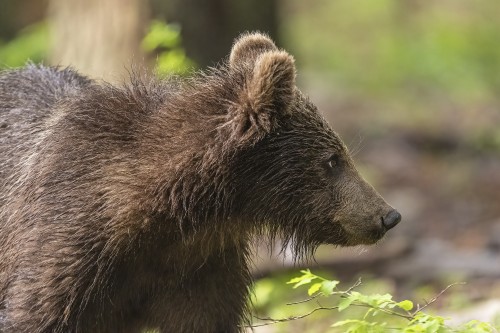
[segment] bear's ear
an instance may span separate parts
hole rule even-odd
[[[290,106],[294,101],[295,89],[295,78],[296,74],[294,61],[293,57],[284,51],[273,50],[262,53],[256,57],[252,71],[246,75],[244,82],[238,97],[238,101],[232,111],[233,135],[238,136],[240,140],[247,141],[252,141],[261,138],[272,130],[276,122],[277,117],[281,114],[286,114],[289,110]]]
[[[267,51],[277,50],[277,48],[273,41],[266,35],[258,32],[253,33],[247,33],[243,34],[237,39],[235,41],[232,48],[229,59],[229,67],[232,69],[246,65],[252,67],[255,61],[259,55]]]
[[[245,92],[248,105],[254,114],[286,112],[290,103],[293,101],[296,71],[293,57],[284,51],[271,51],[263,53],[257,57],[251,78],[247,80]]]

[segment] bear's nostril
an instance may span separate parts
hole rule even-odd
[[[382,222],[384,226],[387,230],[391,229],[397,225],[401,220],[401,214],[397,211],[393,209],[393,210],[389,212],[386,216],[382,218]]]

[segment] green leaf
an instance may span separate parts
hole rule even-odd
[[[16,67],[25,65],[28,60],[35,62],[35,63],[43,61],[49,53],[50,45],[51,44],[49,26],[47,22],[41,21],[21,30],[14,39],[3,45],[0,39],[0,68],[9,67]]]
[[[313,274],[310,270],[311,269],[306,269],[304,270],[300,270],[300,271],[303,275],[304,276],[317,276]]]
[[[402,331],[405,333],[425,333],[426,331],[427,330],[420,325],[421,324],[418,324],[414,325],[407,327]]]
[[[373,308],[371,308],[367,310],[363,318],[364,319],[366,319],[369,315],[371,312],[373,317],[374,316],[375,316],[378,311],[377,311]]]
[[[294,284],[293,288],[295,289],[296,288],[302,285],[308,284],[312,281],[319,278],[319,277],[313,274],[308,270],[303,270],[300,272],[304,274],[303,275],[298,277],[292,278],[289,282],[288,280],[287,284]]]
[[[404,332],[409,333],[421,333],[419,332],[428,333],[436,333],[443,332],[445,328],[444,322],[444,318],[440,316],[434,316],[419,312],[412,321],[411,320]]]
[[[330,326],[333,327],[348,326],[344,328],[346,333],[360,333],[377,332],[381,332],[381,330],[378,330],[378,323],[370,323],[363,320],[358,320],[352,319],[354,320],[348,320],[340,321]]]
[[[308,295],[311,296],[320,290],[320,289],[322,285],[322,283],[316,283],[312,285],[308,290]]]
[[[314,280],[316,278],[312,277],[306,277],[308,278],[304,278],[293,286],[294,289],[299,287],[300,286],[308,284]]]
[[[340,312],[344,310],[352,304],[355,300],[354,298],[348,297],[349,298],[345,298],[339,301],[338,306],[338,311]]]
[[[160,74],[177,73],[184,73],[194,66],[190,59],[186,57],[184,50],[180,49],[174,49],[169,51],[163,52],[158,56],[156,67],[156,71]]]
[[[476,333],[490,333],[495,332],[493,327],[490,324],[476,320],[472,320],[463,325],[463,332],[472,332],[472,331]]]
[[[358,320],[352,319],[348,319],[350,320],[345,320],[337,322],[334,324],[330,326],[333,327],[338,327],[347,325],[352,324],[356,324],[365,323],[365,321]]]
[[[289,284],[294,284],[302,280],[302,277],[297,277],[293,278],[285,283]]]
[[[406,311],[409,311],[413,309],[414,305],[412,301],[408,300],[404,300],[398,303],[397,302],[397,306]]]
[[[334,292],[333,291],[339,283],[339,281],[331,280],[326,280],[328,281],[323,281],[321,284],[321,292],[325,295],[330,295]]]
[[[173,48],[179,46],[180,42],[180,32],[178,27],[161,21],[156,20],[151,23],[149,31],[142,41],[142,45],[143,49],[147,51],[151,51],[159,47]]]
[[[359,300],[366,303],[374,307],[385,308],[389,304],[393,303],[392,299],[392,295],[388,294],[381,295],[379,294],[375,294],[371,295],[363,295],[363,297]]]

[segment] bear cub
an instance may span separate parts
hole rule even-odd
[[[217,67],[188,79],[155,80],[133,77],[130,83],[119,87],[91,80],[71,70],[33,65],[0,73],[0,333],[95,332],[141,332],[147,328],[161,332],[241,332],[248,319],[247,298],[250,286],[249,261],[251,239],[257,235],[282,239],[284,244],[292,247],[297,257],[311,255],[320,243],[346,246],[375,243],[402,218],[358,173],[344,143],[325,121],[314,105],[295,85],[296,70],[293,57],[277,47],[265,34],[243,34],[236,40],[227,61]]]

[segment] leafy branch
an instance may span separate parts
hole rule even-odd
[[[446,325],[443,317],[424,313],[423,310],[435,302],[447,291],[452,287],[464,283],[456,283],[450,284],[429,301],[422,305],[417,304],[415,308],[413,301],[408,300],[398,301],[393,300],[393,296],[389,294],[378,294],[366,295],[354,290],[361,285],[361,279],[345,291],[338,289],[339,281],[326,279],[313,273],[309,270],[302,270],[300,276],[294,278],[287,282],[295,288],[306,286],[309,298],[295,302],[287,303],[287,305],[293,305],[316,301],[317,306],[305,314],[278,319],[254,317],[265,322],[252,325],[252,328],[303,319],[318,311],[325,310],[336,310],[341,312],[354,307],[368,308],[362,319],[350,319],[336,322],[330,327],[338,328],[342,327],[344,333],[376,333],[390,330],[407,333],[442,333],[446,332],[465,333],[492,333],[497,331],[493,326],[487,323],[476,321],[471,321],[457,328],[451,328]],[[405,323],[399,327],[387,327],[387,323],[376,321],[381,313],[391,316],[405,319]],[[328,307],[320,305],[318,298],[325,297],[338,297],[337,305]]]

